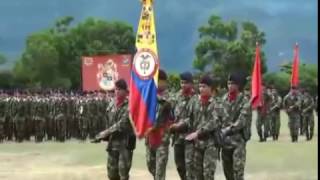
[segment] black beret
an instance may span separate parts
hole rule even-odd
[[[200,84],[206,84],[208,86],[213,87],[217,87],[218,85],[216,81],[211,77],[208,75],[203,76],[200,80]]]
[[[167,75],[165,71],[161,69],[159,69],[159,75],[158,76],[159,80],[165,80],[166,82],[167,78]]]
[[[127,84],[125,80],[124,79],[120,79],[116,81],[115,84],[116,87],[123,90],[127,90]]]
[[[188,72],[185,72],[180,74],[180,79],[183,80],[187,81],[189,83],[193,83],[193,78],[192,73]]]
[[[228,80],[233,82],[238,85],[240,89],[243,89],[246,84],[247,80],[247,76],[246,73],[245,73],[242,71],[237,71],[239,72],[234,72],[230,74]]]

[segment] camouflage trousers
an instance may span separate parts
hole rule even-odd
[[[287,115],[289,116],[289,121],[288,125],[290,130],[290,134],[293,142],[296,142],[298,139],[300,124],[300,115],[296,113],[291,113]]]
[[[299,127],[300,135],[304,135],[305,134],[305,130],[306,130],[304,118],[301,111],[300,113],[299,111],[300,117],[299,115],[299,120],[300,126]]]
[[[41,118],[37,118],[35,121],[34,126],[35,124],[35,141],[38,142],[42,142],[45,135],[45,120]]]
[[[193,153],[194,147],[193,143],[189,142],[185,142],[181,144],[175,144],[174,147],[174,158],[177,170],[181,180],[194,180],[193,173],[194,170],[193,165]]]
[[[146,157],[147,165],[149,172],[153,175],[154,179],[155,180],[165,180],[166,178],[166,168],[168,160],[169,150],[169,149],[167,144],[163,144],[158,147],[154,149],[154,148],[149,147],[149,145],[146,145]]]
[[[267,115],[263,116],[259,114],[258,113],[258,117],[256,123],[257,132],[260,138],[260,141],[265,141],[270,134],[270,115]]]
[[[24,138],[24,134],[25,122],[25,118],[21,116],[17,116],[16,118],[15,116],[14,125],[14,134],[16,139],[14,139],[18,142],[22,142]]]
[[[219,154],[218,153],[218,149],[213,145],[203,148],[195,147],[194,150],[194,155],[193,159],[194,165],[194,172],[195,180],[214,180],[214,176],[216,168],[218,158]]]
[[[129,172],[131,168],[133,152],[133,150],[128,150],[127,148],[123,148],[119,150],[108,150],[108,157],[107,164],[108,178],[111,180],[128,180],[129,178]]]
[[[5,122],[5,118],[4,117],[0,117],[0,142],[2,142],[4,140],[5,136],[5,127],[4,129]]]
[[[281,123],[280,118],[280,112],[273,112],[271,115],[271,134],[274,140],[277,140],[279,136],[280,132]]]
[[[304,126],[305,124],[304,129],[305,127],[304,131],[306,134],[306,136],[307,140],[311,140],[313,136],[314,130],[314,119],[313,112],[309,113],[303,115]]]
[[[242,144],[233,149],[222,149],[222,162],[224,174],[226,178],[226,180],[244,180],[244,173],[246,158],[246,145],[244,144]]]
[[[58,115],[56,119],[55,118],[56,124],[56,140],[61,141],[59,142],[64,142],[66,137],[66,120],[64,116],[62,115]]]

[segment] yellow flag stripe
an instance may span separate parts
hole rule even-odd
[[[136,38],[136,47],[138,51],[143,48],[146,48],[152,50],[155,54],[159,61],[158,54],[157,45],[156,30],[153,5],[153,0],[142,0],[142,7],[138,28]],[[158,84],[158,69],[154,76],[154,80],[157,87]]]

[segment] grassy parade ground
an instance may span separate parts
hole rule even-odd
[[[92,144],[88,142],[78,142],[76,139],[65,143],[47,142],[41,143],[27,142],[21,143],[7,142],[0,145],[0,180],[44,180],[42,179],[51,180],[100,180],[107,179],[106,168],[106,161],[105,144]],[[317,180],[317,158],[318,128],[317,117],[315,118],[316,126],[314,138],[309,142],[305,141],[305,136],[299,136],[299,143],[291,143],[289,132],[287,125],[288,120],[286,114],[282,112],[281,131],[279,141],[274,142],[269,138],[266,143],[259,143],[255,126],[255,121],[253,121],[252,128],[253,136],[247,147],[247,162],[245,174],[247,180]],[[144,141],[138,141],[137,148],[134,153],[133,165],[130,173],[132,180],[148,180],[152,179],[146,168]],[[167,168],[167,180],[179,180],[173,160],[173,153],[171,151]],[[224,179],[220,162],[216,174],[216,179]]]

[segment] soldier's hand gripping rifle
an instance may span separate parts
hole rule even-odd
[[[107,129],[101,132],[97,135],[96,136],[92,141],[89,142],[93,143],[100,143],[102,141],[108,141],[110,134],[109,130]]]

